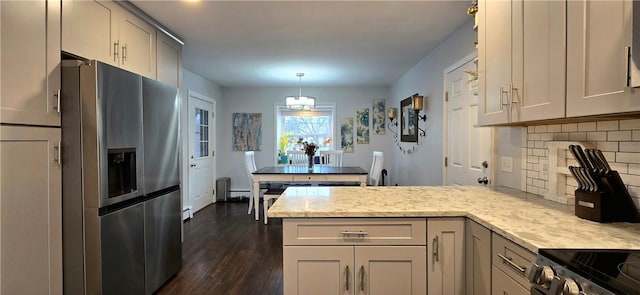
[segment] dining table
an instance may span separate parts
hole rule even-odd
[[[356,183],[363,187],[366,186],[368,172],[361,167],[353,166],[332,166],[316,165],[311,168],[304,166],[299,166],[286,165],[282,166],[269,166],[261,168],[253,172],[253,192],[254,204],[259,204],[260,190],[260,184],[273,182],[289,184],[310,183],[320,183],[324,184],[331,183]],[[255,220],[259,220],[259,210],[255,210]]]

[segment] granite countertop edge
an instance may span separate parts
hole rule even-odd
[[[387,218],[418,217],[422,218],[439,217],[463,217],[472,220],[498,234],[535,253],[540,249],[549,248],[625,249],[640,250],[640,224],[622,223],[600,223],[586,220],[576,217],[571,206],[553,202],[538,196],[507,188],[461,187],[381,187],[373,188],[343,187],[308,187],[288,189],[274,204],[268,211],[269,218],[370,218],[383,217]]]

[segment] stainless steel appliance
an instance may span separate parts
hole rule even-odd
[[[178,131],[177,90],[152,80],[147,81],[140,76],[99,62],[64,61],[62,71],[62,102],[66,107],[62,115],[63,153],[65,160],[63,168],[63,250],[64,294],[151,294],[179,269],[181,264],[181,231],[178,165]],[[152,101],[144,105],[148,110],[143,109],[143,101]],[[148,132],[143,132],[143,122],[147,127]],[[162,137],[163,142],[158,142],[157,137]],[[155,126],[162,131],[154,131]]]
[[[181,235],[181,208],[179,170],[179,97],[176,89],[160,82],[146,78],[142,78],[144,158],[144,167],[143,171],[144,187],[145,261],[145,278],[146,294],[152,294],[180,269],[182,260]]]
[[[597,250],[591,249],[587,250],[569,249],[541,249],[528,277],[531,283],[531,294],[578,295],[627,295],[640,294],[640,250]]]

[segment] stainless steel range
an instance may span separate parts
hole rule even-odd
[[[531,283],[531,294],[578,295],[627,295],[640,294],[640,250],[594,250],[558,249],[541,249],[528,277]]]

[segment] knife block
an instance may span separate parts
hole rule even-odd
[[[602,223],[609,222],[640,222],[640,216],[637,209],[622,180],[617,172],[612,170],[605,174],[593,175],[601,189],[596,192],[592,192],[581,189],[575,190],[575,215],[581,218]]]

